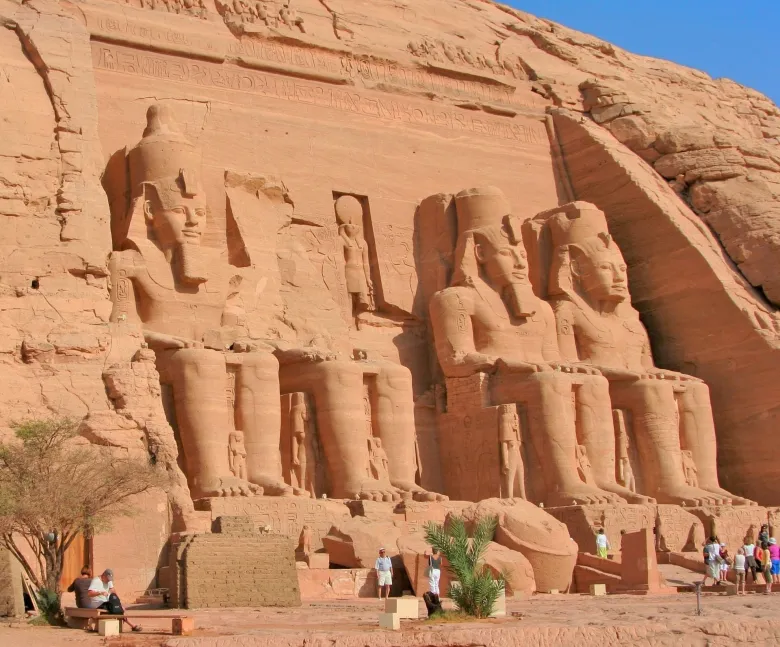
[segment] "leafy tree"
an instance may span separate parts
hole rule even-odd
[[[39,598],[48,600],[47,607],[59,608],[61,577],[65,552],[79,534],[90,536],[108,528],[115,518],[132,514],[131,497],[166,484],[166,476],[146,459],[121,456],[107,447],[92,445],[77,436],[78,423],[68,419],[30,420],[12,424],[16,438],[0,443],[0,543],[14,555],[39,593]]]
[[[464,518],[452,516],[446,526],[440,524],[430,523],[426,526],[426,540],[432,547],[436,548],[447,558],[449,571],[458,581],[460,585],[450,587],[449,594],[459,610],[477,618],[485,618],[491,614],[497,600],[505,588],[505,580],[503,576],[494,577],[493,573],[482,561],[484,554],[493,538],[497,524],[497,517],[483,517],[476,522],[474,529],[473,536],[469,538]]]

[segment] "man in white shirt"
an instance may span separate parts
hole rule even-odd
[[[112,594],[116,595],[113,582],[113,571],[107,568],[100,576],[93,579],[89,586],[88,593],[90,600],[90,608],[97,609],[103,609],[111,613],[111,605],[109,605],[109,598]],[[123,618],[123,622],[127,623],[134,632],[141,632],[141,625],[133,625],[127,618]],[[117,596],[117,603],[119,601]]]
[[[386,556],[386,552],[384,548],[380,548],[378,557],[375,563],[375,568],[377,572],[378,584],[378,596],[381,600],[383,591],[385,599],[389,599],[390,590],[392,583],[392,563],[390,558]]]

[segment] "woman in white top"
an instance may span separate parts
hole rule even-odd
[[[745,577],[747,580],[747,574],[751,572],[754,584],[757,580],[757,575],[758,569],[755,557],[755,542],[750,538],[746,538],[743,547],[745,559]]]
[[[744,548],[739,548],[734,560],[734,567],[737,591],[737,594],[740,594],[740,587],[741,585],[743,595],[746,594],[746,557]]]

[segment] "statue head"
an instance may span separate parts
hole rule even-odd
[[[166,106],[154,104],[147,111],[147,125],[140,142],[128,153],[132,202],[129,227],[131,236],[140,235],[140,211],[146,228],[146,237],[157,245],[173,265],[183,283],[199,284],[208,280],[200,265],[199,247],[206,222],[206,200],[196,170],[200,164],[199,153],[191,142],[179,132]]]
[[[534,313],[521,302],[530,290],[527,255],[522,242],[520,224],[511,212],[508,202],[502,192],[494,186],[464,190],[455,196],[458,225],[458,238],[455,253],[455,268],[451,285],[465,285],[474,287],[480,278],[506,297],[515,316],[528,316]]]
[[[593,304],[610,302],[616,304],[626,300],[629,296],[626,264],[619,249],[609,233],[604,213],[589,203],[574,202],[546,213],[554,251],[549,280],[549,292],[550,296],[575,292]]]

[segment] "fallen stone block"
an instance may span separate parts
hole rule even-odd
[[[590,595],[599,596],[606,595],[607,593],[605,584],[591,584],[589,588],[590,591]]]
[[[385,629],[396,630],[400,630],[400,616],[396,613],[381,613],[379,616],[379,624],[380,628]]]
[[[385,605],[385,612],[388,614],[397,614],[400,618],[415,619],[419,619],[419,602],[417,598],[413,597],[404,597],[400,598],[387,598]]]
[[[116,636],[120,635],[120,620],[114,619],[102,619],[98,621],[98,632],[100,636]]]

